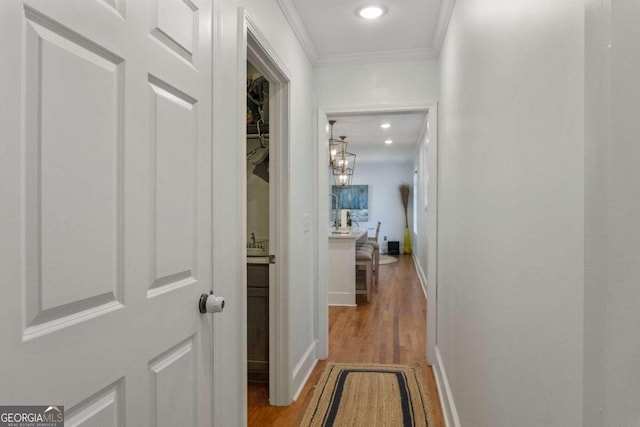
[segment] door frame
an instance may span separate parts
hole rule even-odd
[[[437,174],[437,101],[423,103],[413,104],[408,103],[319,106],[318,111],[316,155],[317,159],[317,203],[318,214],[316,251],[317,255],[316,282],[316,296],[317,300],[316,313],[316,325],[317,355],[318,359],[327,359],[329,352],[328,284],[328,246],[327,229],[329,222],[329,196],[327,192],[329,181],[326,162],[329,157],[327,116],[339,114],[412,112],[413,111],[427,112],[427,126],[429,130],[429,146],[434,155],[429,164],[435,170],[429,181],[430,207],[428,212],[427,229],[428,235],[435,237],[430,247],[427,263],[427,339],[427,362],[431,365],[436,363],[437,330],[436,325],[437,315]]]
[[[427,362],[431,365],[437,364],[437,356],[436,352],[437,342],[437,296],[438,284],[437,280],[438,238],[438,191],[439,171],[438,148],[438,106],[435,102],[429,109],[427,123],[427,136],[428,154],[426,167],[429,175],[428,188],[428,205],[426,218],[428,247],[427,262],[427,295],[431,296],[427,300]]]
[[[289,244],[289,206],[290,134],[289,130],[290,116],[290,73],[247,12],[245,8],[238,8],[239,48],[238,55],[239,87],[241,92],[238,115],[240,141],[246,141],[246,64],[248,60],[269,80],[270,140],[270,236],[269,249],[270,255],[275,255],[276,263],[271,265],[269,276],[269,404],[279,406],[287,406],[293,401],[290,350],[289,260],[288,252]],[[247,306],[246,269],[244,269],[242,285],[243,323],[243,362],[246,372],[247,358],[246,344],[247,334],[246,321]],[[245,168],[241,177],[243,193],[241,208],[243,215],[241,243],[247,241],[246,215],[247,211],[246,190],[247,186]],[[246,143],[239,152],[244,157],[238,161],[246,164]],[[243,249],[244,261],[246,266],[246,249]]]

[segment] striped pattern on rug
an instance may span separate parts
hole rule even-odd
[[[397,426],[402,427],[412,427],[433,425],[433,408],[423,385],[419,366],[360,364],[335,364],[329,363],[317,385],[313,398],[306,411],[301,426],[310,427],[350,426],[383,427]]]

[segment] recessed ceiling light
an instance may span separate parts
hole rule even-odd
[[[388,123],[384,123],[380,125],[381,128],[386,129],[390,128],[391,125]]]
[[[394,142],[390,139],[388,139],[384,141],[386,145],[387,144],[388,146],[388,144],[392,144]]]
[[[385,14],[387,10],[382,6],[373,5],[365,6],[357,10],[358,15],[363,18],[368,19],[375,19]]]

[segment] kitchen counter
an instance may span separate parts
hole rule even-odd
[[[340,229],[334,230],[333,229],[329,230],[329,238],[336,239],[355,239],[359,241],[363,239],[366,241],[367,229],[363,228],[356,228],[354,229],[347,229],[346,233]]]
[[[355,306],[356,302],[355,281],[356,277],[355,270],[355,252],[357,244],[366,242],[367,238],[367,229],[350,229],[348,233],[336,233],[331,230],[329,230],[329,305]]]
[[[247,264],[268,264],[270,263],[268,254],[265,256],[247,256]]]

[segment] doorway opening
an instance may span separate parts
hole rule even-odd
[[[269,101],[269,83],[251,62],[247,62],[246,162],[247,230],[249,237],[246,243],[247,264],[247,375],[249,382],[269,383],[269,271],[270,261],[269,257],[270,215],[270,176]]]
[[[269,395],[269,404],[279,406],[291,404],[292,400],[290,375],[291,371],[289,351],[289,286],[288,269],[289,216],[288,212],[289,164],[289,79],[275,53],[245,11],[241,11],[243,24],[241,28],[243,42],[240,46],[239,58],[244,69],[240,76],[243,80],[242,109],[239,113],[246,160],[244,205],[245,227],[243,235],[246,243],[247,279],[245,283],[245,343],[247,351],[246,370],[248,381],[256,381]]]
[[[330,222],[331,184],[326,159],[330,157],[328,141],[329,134],[328,119],[333,118],[345,122],[354,118],[358,119],[371,116],[383,117],[389,114],[393,115],[408,116],[414,113],[421,113],[422,117],[420,137],[414,140],[413,159],[421,158],[421,162],[413,163],[407,170],[407,183],[412,181],[415,166],[421,169],[418,184],[418,197],[420,205],[418,211],[419,236],[412,236],[416,245],[422,240],[420,254],[413,253],[421,283],[428,296],[427,301],[427,357],[429,365],[435,363],[437,294],[436,276],[437,228],[437,104],[433,102],[419,105],[369,105],[346,107],[320,107],[318,113],[317,191],[318,221],[318,235],[323,237]],[[318,284],[316,313],[318,321],[316,333],[319,358],[327,358],[329,345],[329,322],[327,308],[332,297],[327,270],[330,269],[328,239],[319,238],[317,242],[318,266],[316,279]],[[360,159],[354,175],[354,183],[367,184],[367,182],[356,182],[358,171],[366,169]],[[360,156],[359,152],[365,153],[368,148],[364,146],[359,147],[354,144],[353,151]],[[389,190],[390,197],[398,197],[397,188]],[[379,155],[388,160],[388,154],[366,153],[374,157]],[[375,214],[375,206],[371,206],[370,215],[377,216],[381,209]],[[370,170],[379,172],[381,162]],[[380,197],[380,193],[368,196],[373,199]],[[429,194],[429,207],[427,210],[426,195]],[[388,229],[381,236],[384,245],[384,238]],[[379,191],[382,184],[375,183]],[[349,130],[345,130],[343,134],[349,135]],[[405,226],[403,218],[400,229]],[[392,223],[394,218],[389,218],[388,223]],[[428,157],[426,148],[428,144]]]

